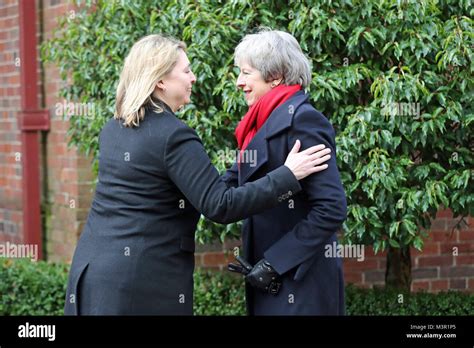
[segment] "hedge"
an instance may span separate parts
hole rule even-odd
[[[62,315],[66,288],[68,265],[39,261],[0,259],[0,315]],[[474,315],[474,295],[458,292],[443,292],[438,294],[424,293],[401,294],[395,291],[389,291],[382,289],[361,289],[350,285],[346,287],[346,306],[348,315]],[[245,301],[243,281],[240,277],[228,273],[197,269],[195,273],[194,315],[245,315]],[[403,295],[403,303],[400,303],[401,295]]]
[[[242,93],[235,86],[238,71],[233,65],[233,50],[243,36],[261,26],[288,31],[298,39],[313,64],[313,79],[308,91],[315,106],[329,118],[337,131],[338,164],[350,207],[344,233],[349,242],[373,245],[376,252],[391,248],[422,247],[431,219],[442,206],[450,207],[456,216],[466,216],[474,210],[474,189],[470,168],[474,167],[474,158],[469,139],[473,129],[474,39],[473,8],[470,0],[422,0],[418,1],[376,0],[365,1],[343,0],[271,1],[165,0],[109,1],[75,0],[79,7],[64,16],[54,37],[43,45],[43,59],[58,66],[66,83],[61,92],[67,102],[90,103],[96,107],[92,115],[72,115],[69,131],[73,144],[86,153],[98,155],[98,134],[102,126],[113,114],[115,90],[124,58],[137,38],[152,33],[163,33],[176,36],[188,44],[188,53],[197,81],[192,104],[179,116],[201,135],[214,163],[222,170],[232,164],[232,159],[225,155],[236,148],[233,130],[247,109]],[[236,225],[217,226],[202,218],[197,239],[208,241],[227,236],[238,236]]]

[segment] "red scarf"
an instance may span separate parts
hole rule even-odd
[[[235,135],[238,143],[238,148],[243,152],[255,135],[265,122],[273,111],[275,109],[285,102],[294,94],[301,89],[301,85],[279,85],[268,92],[253,105],[250,108],[246,114],[239,123],[235,131]]]

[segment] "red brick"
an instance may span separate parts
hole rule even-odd
[[[474,290],[474,278],[469,278],[468,281],[468,289],[473,290]]]
[[[344,270],[350,271],[351,270],[374,270],[378,269],[378,260],[374,259],[364,259],[366,260],[360,262],[355,259],[350,258],[347,258],[343,259]]]
[[[428,268],[418,268],[412,269],[412,279],[431,279],[438,278],[439,273],[437,267],[432,267]]]
[[[362,273],[360,272],[348,272],[344,271],[344,279],[346,284],[353,283],[351,284],[356,284],[358,285],[362,283]]]
[[[446,229],[446,219],[442,218],[440,218],[433,220],[431,223],[430,230],[433,231],[437,230],[438,231],[445,231]]]
[[[436,217],[439,218],[451,218],[453,217],[453,213],[452,213],[451,209],[446,209],[438,211]]]
[[[429,235],[429,241],[438,242],[443,242],[456,241],[456,236],[455,234],[450,232],[451,231],[440,231],[434,230],[436,231],[431,231]]]
[[[455,261],[456,265],[474,265],[474,254],[469,254],[471,255],[461,255],[455,256],[453,257]]]
[[[57,156],[61,156],[66,154],[67,152],[67,144],[63,143],[59,143],[55,145],[55,155]]]
[[[209,252],[203,254],[203,261],[202,265],[205,267],[213,266],[216,267],[227,263],[231,261],[230,257],[226,256],[223,252]]]
[[[77,172],[75,169],[69,168],[65,168],[65,169],[61,171],[60,180],[63,182],[76,182],[77,180]]]
[[[447,280],[432,280],[431,283],[431,290],[436,291],[447,290],[449,287],[449,281]]]
[[[54,243],[52,252],[57,256],[60,255],[65,255],[66,249],[64,244],[60,243]]]
[[[440,255],[438,256],[422,256],[418,257],[418,267],[440,266],[452,266],[453,264],[453,256],[451,255]]]
[[[378,269],[386,269],[386,258],[382,259],[379,259],[378,262]]]
[[[23,186],[21,181],[19,180],[11,180],[10,184],[10,188],[11,187],[14,189],[19,191],[22,190]]]
[[[458,230],[459,241],[473,241],[474,243],[474,231],[472,231],[460,230],[459,232]]]
[[[363,273],[363,277],[364,283],[370,283],[383,282],[385,279],[385,271],[378,270],[376,271],[367,271]]]
[[[65,238],[65,232],[61,230],[53,229],[48,235],[51,241],[56,242],[60,242],[60,243],[64,242]]]
[[[466,289],[467,285],[466,279],[464,278],[453,278],[449,280],[449,288],[452,289],[459,289],[461,290]]]
[[[6,18],[0,18],[0,28],[8,28],[16,26],[18,23],[18,18],[12,17],[8,18],[8,17]]]
[[[82,155],[78,157],[77,162],[77,166],[80,167],[84,167],[89,169],[87,170],[91,171],[92,166],[93,158],[92,156],[86,157],[81,154]]]
[[[474,266],[455,266],[453,267],[440,267],[440,277],[443,278],[470,277],[474,277]]]
[[[424,290],[429,290],[430,284],[430,282],[429,281],[425,281],[415,280],[417,281],[413,281],[411,285],[411,290],[417,292],[415,291]]]
[[[197,267],[201,267],[202,265],[202,254],[195,254],[195,266]]]

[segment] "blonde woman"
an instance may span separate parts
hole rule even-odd
[[[212,220],[221,223],[233,222],[277,205],[282,199],[301,190],[298,180],[328,167],[322,163],[329,158],[319,151],[324,146],[314,146],[300,153],[298,141],[284,164],[260,179],[238,188],[228,188],[212,165],[195,131],[184,124],[174,114],[180,107],[190,102],[192,87],[196,80],[185,52],[185,44],[172,38],[151,34],[135,43],[125,61],[117,90],[115,116],[106,123],[100,134],[99,179],[87,222],[76,248],[70,271],[66,297],[65,314],[72,315],[191,315],[193,306],[194,232],[201,213]]]

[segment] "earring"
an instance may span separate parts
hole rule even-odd
[[[274,84],[273,82],[271,85],[271,88],[275,88],[276,86],[275,82]]]

